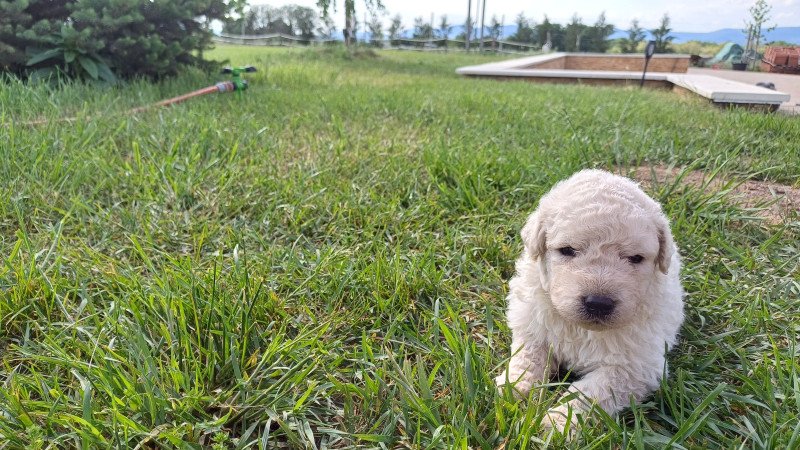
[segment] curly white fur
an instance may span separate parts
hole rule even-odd
[[[525,247],[509,287],[507,320],[512,332],[512,356],[507,370],[497,378],[498,386],[511,383],[519,394],[526,395],[536,385],[547,381],[562,366],[582,376],[567,392],[572,399],[549,411],[545,424],[563,431],[569,418],[586,411],[595,404],[611,415],[630,405],[631,398],[638,402],[657,389],[666,367],[665,350],[674,346],[683,317],[683,291],[679,281],[680,261],[668,222],[657,203],[649,197],[631,180],[601,170],[584,170],[559,183],[541,199],[538,209],[530,216],[521,233]],[[601,296],[613,303],[613,312],[599,317],[587,312],[587,297]]]

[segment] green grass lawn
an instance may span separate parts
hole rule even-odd
[[[137,82],[108,90],[76,85],[52,89],[0,81],[0,424],[1,448],[376,448],[540,448],[544,442],[563,446],[563,437],[546,434],[539,421],[566,388],[560,383],[542,387],[522,402],[497,394],[492,379],[509,358],[509,332],[503,320],[506,284],[521,249],[518,231],[540,197],[555,182],[584,167],[604,167],[626,174],[639,166],[676,164],[728,179],[762,179],[800,187],[800,118],[715,108],[702,101],[664,91],[502,82],[458,78],[455,67],[491,60],[489,56],[387,52],[350,57],[343,51],[222,47],[211,56],[258,67],[246,96],[212,95],[171,108],[126,117],[124,110],[211,84],[223,77],[195,72],[156,84]],[[613,418],[595,417],[580,428],[574,448],[798,448],[800,444],[800,244],[797,213],[773,225],[734,203],[726,192],[672,183],[654,183],[648,193],[663,203],[684,259],[687,317],[678,347],[670,354],[670,376],[648,401]],[[22,121],[72,115],[79,120],[29,127]]]

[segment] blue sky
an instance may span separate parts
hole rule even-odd
[[[506,24],[510,24],[520,12],[540,23],[545,13],[553,21],[564,23],[570,21],[575,12],[585,23],[592,24],[601,12],[605,11],[608,21],[620,28],[627,28],[633,18],[637,18],[644,28],[654,28],[664,13],[668,13],[671,19],[673,31],[706,32],[724,28],[742,28],[749,15],[748,10],[756,0],[675,0],[671,1],[591,0],[522,2],[511,0],[487,0],[486,21],[494,14],[500,19],[504,15]],[[466,17],[467,1],[461,0],[383,0],[389,15],[401,14],[405,26],[410,27],[415,17],[422,16],[428,21],[433,13],[437,23],[441,14],[447,14],[450,23],[463,23]],[[776,24],[781,27],[800,26],[800,0],[767,0],[772,7],[770,24]],[[290,4],[315,7],[317,0],[251,0],[251,4],[269,4],[275,6]],[[359,18],[363,17],[364,8],[362,0],[357,0],[356,6]],[[341,28],[341,14],[336,14],[337,27]],[[472,0],[473,12],[477,0]],[[337,0],[340,7],[344,0]]]

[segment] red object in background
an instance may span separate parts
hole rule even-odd
[[[794,49],[796,50],[792,53],[788,54],[787,59],[787,66],[798,66],[800,62],[800,49]]]
[[[800,74],[800,47],[767,47],[761,63],[761,70],[766,72],[796,74]]]

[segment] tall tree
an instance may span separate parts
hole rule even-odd
[[[434,31],[432,26],[430,22],[426,21],[422,15],[414,19],[414,28],[413,37],[416,39],[432,39],[434,36]]]
[[[401,37],[402,30],[403,32],[402,18],[399,13],[392,18],[389,26],[387,31],[390,44],[394,46],[399,44],[397,40]]]
[[[633,19],[630,26],[626,31],[627,33],[627,37],[620,40],[621,49],[622,53],[633,53],[637,52],[638,47],[645,37],[645,30],[641,28],[637,19]]]
[[[564,32],[564,46],[567,52],[578,52],[583,51],[582,44],[582,39],[586,29],[586,26],[582,23],[582,19],[575,12],[570,23],[566,25]]]
[[[535,26],[535,34],[539,43],[545,44],[549,41],[551,45],[550,50],[564,50],[564,30],[562,26],[556,23],[550,22],[548,17],[545,15],[543,22]]]
[[[317,28],[317,32],[322,38],[327,39],[333,39],[333,36],[337,29],[335,23],[330,16],[324,16],[321,21],[321,25]]]
[[[349,45],[355,41],[356,12],[355,9],[356,0],[343,0],[345,17],[343,31],[346,45]],[[317,0],[317,5],[322,11],[323,17],[328,17],[331,10],[335,10],[337,6],[337,0]],[[371,12],[385,9],[382,0],[364,0],[365,7]]]
[[[377,47],[381,46],[383,38],[383,25],[379,15],[375,13],[370,15],[370,19],[367,25],[370,35],[370,45]]]
[[[772,7],[764,0],[756,0],[755,4],[749,8],[750,17],[746,24],[746,32],[752,42],[747,42],[753,47],[747,49],[752,56],[753,64],[758,58],[755,57],[761,41],[765,38],[764,31],[768,32],[775,29],[775,25],[768,27],[765,31],[763,28],[764,24],[768,22],[771,18],[770,14]]]
[[[759,40],[765,39],[763,27],[771,18],[770,14],[772,7],[764,0],[756,0],[755,4],[749,8],[750,17],[748,21],[746,21],[746,26],[748,30],[752,30],[755,38]],[[767,28],[766,31],[772,31],[775,27],[775,25]]]
[[[533,28],[528,18],[522,12],[516,17],[515,21],[517,28],[515,33],[511,35],[508,39],[515,42],[535,44],[536,43],[536,39]]]
[[[254,5],[239,18],[226,22],[223,27],[223,32],[234,34],[244,33],[249,34],[261,34],[280,33],[294,35],[307,39],[313,38],[318,19],[318,15],[314,9],[293,4],[276,8],[269,5]]]
[[[608,50],[609,44],[608,39],[614,32],[614,24],[608,24],[606,20],[605,12],[602,12],[593,26],[589,28],[586,45],[587,51],[602,53],[604,53]]]
[[[223,25],[223,32],[234,34],[244,34],[245,32],[243,27],[245,22],[245,12],[244,10],[247,5],[247,0],[236,0],[232,4],[232,9],[235,13],[236,18],[230,17]]]
[[[275,32],[285,32],[285,23],[281,24],[275,23],[280,20],[279,9],[269,5],[256,5],[251,7],[247,15],[253,18],[247,21],[252,23],[252,29],[246,31],[249,33],[256,34]]]
[[[467,40],[467,34],[469,31],[469,40],[474,41],[477,37],[477,26],[476,28],[477,22],[473,20],[469,22],[465,21],[463,28],[463,31],[456,36],[456,39],[461,40]]]
[[[490,24],[488,28],[489,33],[489,37],[492,39],[492,43],[493,47],[497,44],[496,43],[500,38],[502,34],[502,24],[494,14],[490,20]]]
[[[440,19],[439,27],[438,29],[439,33],[439,37],[443,39],[448,39],[451,31],[453,27],[448,21],[447,15],[442,15]]]
[[[312,39],[314,36],[314,32],[318,20],[318,16],[315,10],[311,8],[295,5],[289,5],[282,7],[284,14],[293,30],[293,33],[305,39]]]
[[[655,42],[655,53],[671,53],[670,44],[676,37],[670,35],[672,30],[670,27],[670,17],[665,13],[661,20],[659,27],[655,29],[650,30],[651,33]]]

